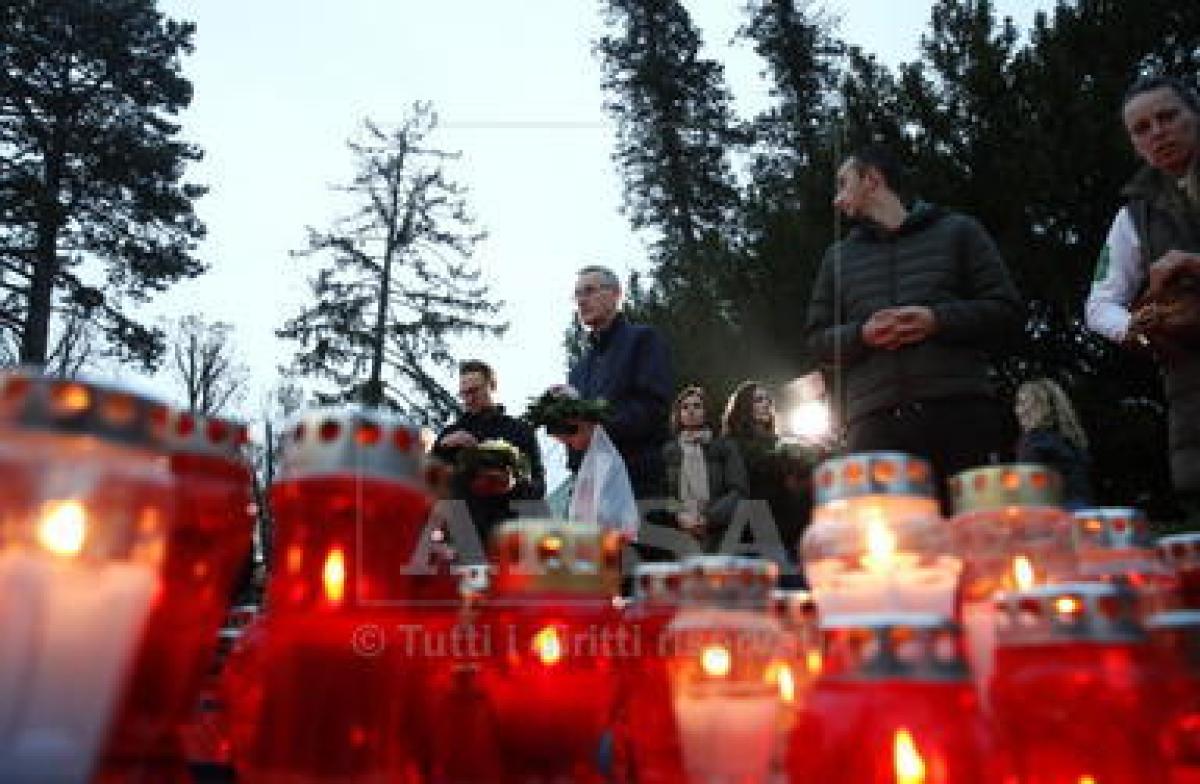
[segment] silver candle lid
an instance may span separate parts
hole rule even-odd
[[[249,442],[249,431],[245,424],[219,417],[199,415],[184,411],[172,411],[168,419],[164,433],[166,449],[174,454],[203,456],[217,458],[231,462],[244,463],[246,458],[246,447]]]
[[[639,564],[634,568],[633,586],[635,600],[649,604],[662,605],[677,605],[682,601],[683,569],[678,562],[648,562]]]
[[[836,501],[866,496],[881,495],[916,496],[930,498],[934,496],[933,476],[929,463],[922,458],[899,452],[881,452],[858,453],[825,461],[816,468],[813,474],[815,504],[821,505]]]
[[[1155,543],[1145,515],[1139,509],[1127,507],[1096,507],[1078,510],[1072,513],[1074,520],[1073,530],[1076,546],[1082,549],[1152,549]]]
[[[430,439],[427,431],[402,421],[392,413],[371,409],[315,409],[301,413],[287,429],[282,441],[281,467],[276,482],[305,478],[348,474],[423,484],[423,457]]]
[[[961,628],[949,618],[933,613],[906,612],[835,614],[822,618],[820,624],[822,643],[822,677],[837,680],[894,680],[964,682],[968,681],[968,668]]]
[[[0,372],[0,427],[90,437],[148,450],[162,450],[171,409],[161,402],[112,385],[47,376],[34,369],[20,368]]]
[[[693,555],[685,558],[680,562],[682,573],[682,601],[687,604],[730,608],[767,609],[770,596],[778,578],[778,567],[773,562],[762,559],[721,555]]]
[[[1000,593],[995,597],[997,645],[1019,645],[1064,642],[1139,642],[1145,640],[1145,630],[1139,620],[1140,611],[1137,593],[1123,582],[1079,582],[1041,585],[1025,590]]]
[[[1185,567],[1193,568],[1200,565],[1200,532],[1189,532],[1160,537],[1157,541],[1156,547],[1161,557],[1174,568]]]

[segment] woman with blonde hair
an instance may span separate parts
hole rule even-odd
[[[1068,396],[1056,382],[1047,378],[1038,378],[1023,383],[1017,390],[1014,409],[1022,430],[1016,449],[1018,461],[1038,463],[1051,467],[1061,474],[1064,482],[1064,507],[1079,508],[1091,503],[1090,463],[1087,438]]]

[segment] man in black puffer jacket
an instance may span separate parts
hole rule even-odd
[[[833,369],[841,392],[850,451],[899,450],[927,458],[942,480],[969,467],[1010,459],[1016,431],[1011,411],[994,396],[986,351],[1020,329],[1023,309],[1018,293],[992,240],[975,219],[920,202],[907,205],[901,198],[900,168],[886,150],[872,146],[849,157],[838,170],[835,208],[859,225],[827,251],[813,289],[807,324],[810,350]]]

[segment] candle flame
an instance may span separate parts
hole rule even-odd
[[[87,531],[86,511],[82,503],[76,500],[48,502],[43,508],[43,513],[37,529],[37,539],[42,548],[53,554],[66,557],[78,556],[82,551]]]
[[[1096,784],[1096,779],[1090,775],[1086,774],[1081,776],[1078,781],[1078,784]]]
[[[872,515],[866,524],[866,546],[867,552],[861,559],[863,566],[871,570],[882,570],[891,567],[897,544],[896,536],[888,527],[881,515]]]
[[[563,647],[558,630],[552,626],[547,626],[539,630],[534,636],[532,642],[532,647],[535,654],[542,663],[547,666],[552,666],[560,662],[563,657]]]
[[[1055,610],[1061,615],[1068,616],[1076,614],[1082,610],[1082,604],[1076,597],[1070,596],[1060,596],[1055,599],[1054,604]]]
[[[823,657],[821,651],[813,650],[807,653],[806,658],[806,667],[809,674],[814,677],[820,675],[823,669]]]
[[[926,766],[909,731],[904,728],[900,728],[894,733],[893,753],[896,784],[926,784]]]
[[[322,579],[326,600],[333,604],[341,604],[344,598],[345,589],[346,571],[344,555],[342,548],[334,547],[328,552],[322,571]]]
[[[1033,586],[1035,582],[1035,573],[1031,562],[1028,557],[1022,555],[1018,555],[1013,558],[1012,568],[1014,583],[1018,590],[1027,590]]]
[[[718,678],[726,678],[732,670],[732,660],[730,652],[725,646],[717,644],[707,645],[702,651],[700,659],[703,672],[709,677]]]
[[[773,684],[777,687],[780,699],[785,704],[793,704],[796,699],[796,688],[795,677],[789,664],[785,662],[774,662],[768,670],[768,682]]]

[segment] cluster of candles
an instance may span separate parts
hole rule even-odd
[[[800,548],[812,592],[778,590],[774,564],[742,557],[704,556],[627,568],[628,544],[612,529],[566,521],[517,519],[496,529],[487,565],[458,568],[440,559],[434,510],[439,481],[424,432],[377,411],[317,410],[300,415],[284,439],[279,476],[269,490],[276,520],[265,606],[243,633],[222,674],[228,744],[239,782],[257,783],[542,782],[917,784],[1120,784],[1200,781],[1200,534],[1152,539],[1144,517],[1130,509],[1062,510],[1057,475],[1039,465],[988,466],[952,479],[953,517],[941,516],[928,463],[896,452],[857,454],[824,462],[814,472],[814,514]],[[180,735],[212,657],[231,588],[250,543],[251,479],[241,454],[246,432],[228,421],[192,417],[121,390],[15,372],[0,380],[0,718],[0,781],[188,782]],[[621,573],[632,574],[632,597],[620,597]]]

